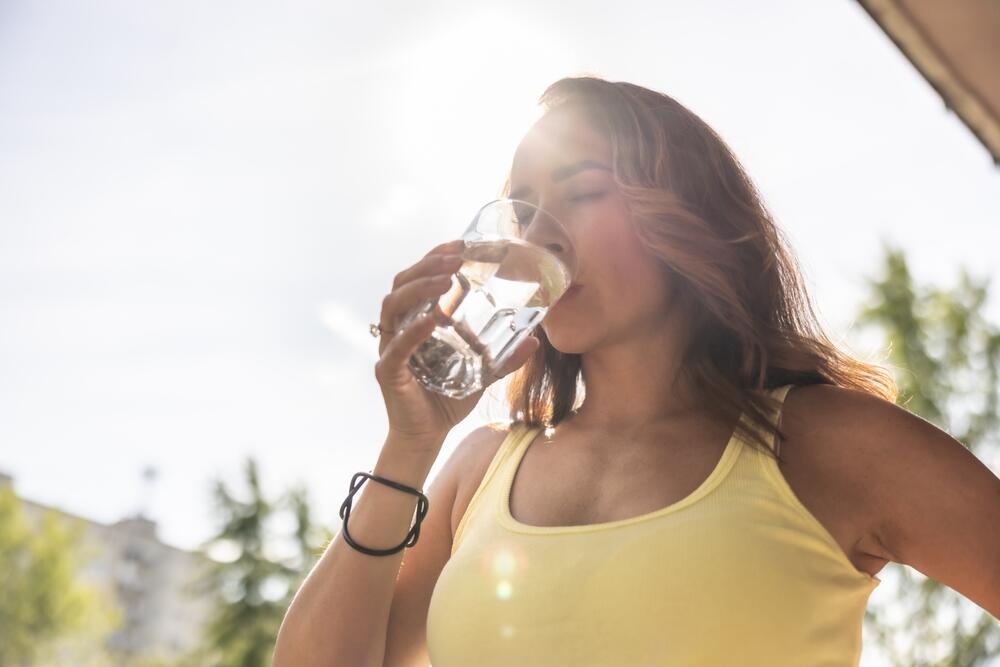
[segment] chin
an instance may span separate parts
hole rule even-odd
[[[582,336],[579,328],[567,327],[561,327],[556,323],[549,323],[549,326],[545,326],[547,321],[543,321],[542,325],[546,338],[551,346],[561,353],[566,354],[580,354],[589,349],[589,346]]]

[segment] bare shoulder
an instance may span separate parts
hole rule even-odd
[[[787,394],[782,412],[781,427],[796,436],[818,445],[825,445],[826,450],[836,442],[836,447],[828,453],[845,460],[845,464],[863,460],[863,454],[871,453],[873,434],[897,428],[901,425],[919,422],[926,424],[920,417],[889,401],[861,390],[823,384],[795,386]]]
[[[512,424],[495,422],[475,428],[463,439],[456,450],[456,494],[451,517],[451,528],[453,536],[485,474],[501,445],[511,430]]]
[[[807,462],[819,473],[826,475],[824,482],[837,482],[840,490],[853,498],[872,499],[871,486],[876,480],[877,468],[893,465],[895,459],[886,455],[887,442],[899,438],[883,438],[903,423],[921,419],[893,403],[863,391],[830,385],[795,386],[786,395],[780,425],[788,438],[790,458]],[[869,506],[864,508],[870,517],[874,507]]]
[[[853,426],[860,429],[866,428],[864,424],[857,422],[858,418],[871,418],[873,410],[902,409],[889,402],[862,391],[826,384],[793,386],[786,396],[782,412],[781,426],[792,428],[800,435],[822,433],[833,427],[844,427]]]

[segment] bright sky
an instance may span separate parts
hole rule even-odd
[[[905,247],[918,280],[954,285],[961,265],[980,275],[993,271],[1000,240],[1000,174],[983,148],[856,3],[623,2],[577,2],[570,14],[555,1],[393,3],[263,2],[6,1],[0,9],[0,469],[14,475],[20,494],[98,520],[111,522],[140,507],[144,465],[160,471],[148,507],[165,541],[191,549],[210,534],[208,482],[216,475],[235,480],[245,455],[258,456],[268,490],[306,481],[322,519],[334,523],[354,472],[372,469],[385,435],[385,409],[372,371],[378,344],[367,332],[396,273],[441,241],[458,237],[479,205],[495,196],[517,142],[536,114],[535,101],[547,84],[563,76],[590,73],[670,93],[713,126],[742,160],[793,243],[818,310],[834,336],[845,336],[884,238]],[[432,477],[461,436],[488,418],[485,401],[448,439]],[[989,316],[1000,322],[1000,305],[994,297]]]

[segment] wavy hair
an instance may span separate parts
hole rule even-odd
[[[788,242],[764,204],[762,197],[729,147],[703,120],[668,95],[633,84],[585,76],[562,78],[546,88],[538,102],[544,113],[568,104],[581,113],[591,127],[611,142],[613,177],[625,201],[636,237],[660,264],[673,295],[672,305],[689,325],[680,368],[709,413],[724,420],[729,413],[746,415],[735,426],[744,439],[781,461],[780,442],[786,437],[775,419],[778,402],[766,391],[784,385],[826,384],[857,389],[894,402],[899,389],[887,368],[860,360],[839,349],[822,331]],[[505,393],[511,420],[532,427],[554,427],[574,412],[582,389],[581,355],[561,353],[550,344],[541,326],[534,330],[542,345],[511,377]],[[510,196],[510,171],[499,196]],[[764,432],[777,444],[774,450],[768,446]]]

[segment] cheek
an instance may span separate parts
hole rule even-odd
[[[599,269],[585,273],[593,291],[607,320],[632,322],[636,317],[643,319],[664,313],[669,290],[661,265],[635,237],[630,226],[624,222],[619,225],[610,225],[591,235],[588,241],[588,253],[583,262],[583,268],[591,267]]]
[[[645,249],[634,236],[631,226],[625,220],[599,228],[591,240],[597,266],[602,267],[601,273],[605,282],[612,290],[621,295],[627,297],[628,293],[641,286],[646,286],[659,275],[652,260]]]

